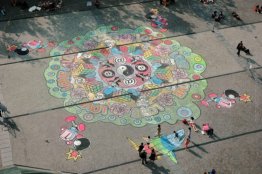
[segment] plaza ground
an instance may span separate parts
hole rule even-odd
[[[233,174],[260,173],[262,169],[261,154],[262,131],[261,122],[262,104],[261,100],[262,94],[261,81],[249,72],[250,59],[254,60],[252,66],[258,77],[262,75],[261,65],[262,61],[260,52],[262,45],[262,16],[253,12],[252,7],[259,1],[223,0],[213,5],[202,5],[198,0],[192,1],[177,1],[177,5],[167,8],[161,7],[155,2],[142,3],[101,9],[69,13],[1,22],[0,29],[0,99],[8,108],[19,129],[16,133],[16,137],[10,136],[13,164],[31,167],[76,173],[122,173],[171,173],[186,174],[203,173],[214,168],[221,174]],[[140,128],[136,128],[132,126],[120,126],[109,123],[98,122],[87,124],[85,135],[91,143],[90,147],[82,152],[83,157],[75,162],[65,159],[65,153],[69,149],[59,137],[60,128],[63,123],[63,119],[70,114],[63,107],[63,101],[54,97],[49,94],[45,79],[43,74],[50,60],[49,53],[50,47],[44,52],[32,54],[23,57],[13,54],[8,58],[4,47],[11,43],[22,43],[34,39],[45,41],[53,40],[58,43],[86,33],[104,25],[115,25],[121,28],[130,28],[134,29],[140,26],[150,27],[150,23],[144,16],[151,7],[158,7],[161,15],[167,17],[169,24],[168,31],[163,34],[177,41],[182,45],[191,48],[193,52],[202,56],[207,64],[207,68],[203,75],[206,79],[208,84],[205,94],[213,92],[221,94],[227,89],[233,89],[241,94],[246,93],[251,96],[252,102],[245,103],[239,102],[229,109],[222,108],[218,109],[213,105],[206,107],[202,106],[197,103],[201,111],[201,117],[195,121],[199,125],[207,121],[213,126],[217,138],[211,139],[206,136],[192,132],[192,146],[189,151],[185,151],[182,147],[176,151],[178,164],[174,164],[167,158],[163,158],[150,165],[143,166],[136,151],[131,147],[125,137],[130,137],[139,144],[142,140],[142,136],[154,135],[156,131],[156,125],[150,125]],[[213,22],[210,16],[213,11],[221,9],[225,12],[226,18],[222,24],[215,27],[215,32],[212,32]],[[236,46],[241,39],[254,55],[251,57],[244,54],[238,58],[236,54]],[[162,123],[162,133],[170,133],[175,129],[188,129],[180,122],[173,125]],[[236,11],[244,21],[237,21],[231,18],[231,11]]]

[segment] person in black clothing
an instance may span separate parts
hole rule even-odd
[[[175,131],[172,132],[175,134],[175,138],[179,138],[178,135],[179,134]]]
[[[211,17],[212,17],[214,20],[216,16],[217,18],[217,11],[214,11],[214,12]]]
[[[206,131],[208,136],[211,137],[215,134],[212,132],[214,132],[213,128],[211,128]]]
[[[95,0],[94,3],[94,5],[97,7],[95,8],[100,8],[101,3],[100,2],[99,0]]]
[[[262,5],[260,9],[258,4],[255,8],[255,10],[256,12],[261,14],[262,13],[261,8],[262,10]]]
[[[138,149],[139,155],[141,153],[144,147],[143,143],[142,142]]]
[[[237,55],[240,56],[240,51],[244,51],[247,55],[251,55],[252,57],[252,54],[251,54],[249,49],[248,49],[244,46],[242,40],[237,46],[237,51],[238,49]]]
[[[149,158],[153,163],[156,159],[156,153],[154,149],[155,148],[152,148],[151,152],[151,156],[150,154]]]
[[[140,154],[140,157],[142,161],[142,164],[147,164],[147,154],[145,150],[142,150]]]
[[[0,12],[4,17],[6,15],[6,11],[4,7],[0,4]]]
[[[243,49],[244,45],[243,47],[243,42],[241,40],[239,44],[238,42],[237,48],[238,52],[237,53],[238,56],[240,56],[240,51]]]

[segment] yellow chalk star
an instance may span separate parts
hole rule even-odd
[[[79,158],[81,158],[81,156],[79,152],[71,149],[68,150],[70,151],[65,154],[67,154],[67,158],[66,159],[68,160],[73,159],[75,161]]]
[[[247,95],[248,94],[244,94],[240,96],[240,101],[242,101],[246,103],[249,102],[251,102],[251,96]]]

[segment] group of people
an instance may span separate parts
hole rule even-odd
[[[190,142],[191,138],[191,130],[192,128],[195,132],[199,132],[200,131],[197,127],[194,121],[194,117],[189,118],[191,119],[183,119],[182,121],[184,124],[189,126],[188,129],[188,135],[184,143],[184,146],[187,151],[188,149],[188,147],[191,141]],[[202,129],[201,132],[204,136],[206,134],[210,137],[212,137],[214,134],[214,129],[211,127],[210,127],[209,123],[205,123],[202,125]]]
[[[200,0],[200,2],[205,4],[214,3],[214,0]]]
[[[150,161],[154,162],[155,161],[157,156],[156,153],[155,149],[152,147],[150,147],[150,143],[148,141],[144,146],[144,143],[141,143],[138,149],[139,155],[140,159],[141,157],[142,163],[143,165],[148,163],[147,160],[147,156],[149,153],[149,157]]]
[[[256,5],[255,9],[255,13],[256,12],[260,14],[262,14],[262,4],[260,8],[259,5]]]
[[[222,11],[221,10],[219,14],[218,15],[217,11],[214,11],[211,17],[217,22],[219,22],[223,19],[225,19],[225,17]]]

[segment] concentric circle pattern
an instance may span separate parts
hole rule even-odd
[[[182,46],[176,41],[172,39],[159,39],[163,34],[155,32],[151,28],[141,27],[134,30],[130,29],[120,29],[115,26],[103,26],[94,31],[89,32],[84,36],[79,36],[70,40],[62,42],[50,52],[51,56],[54,56],[45,72],[45,77],[50,94],[58,98],[64,99],[65,106],[71,106],[66,108],[70,112],[77,115],[85,122],[95,122],[97,121],[110,122],[120,125],[125,125],[130,124],[136,127],[140,127],[149,124],[158,124],[165,121],[173,125],[177,120],[193,116],[196,118],[200,116],[200,111],[198,107],[194,102],[204,98],[204,94],[203,90],[207,87],[207,82],[202,78],[201,74],[206,68],[206,64],[202,57],[196,54],[192,53],[191,49]],[[191,81],[197,80],[197,85]],[[78,54],[73,54],[77,52],[82,52]]]

